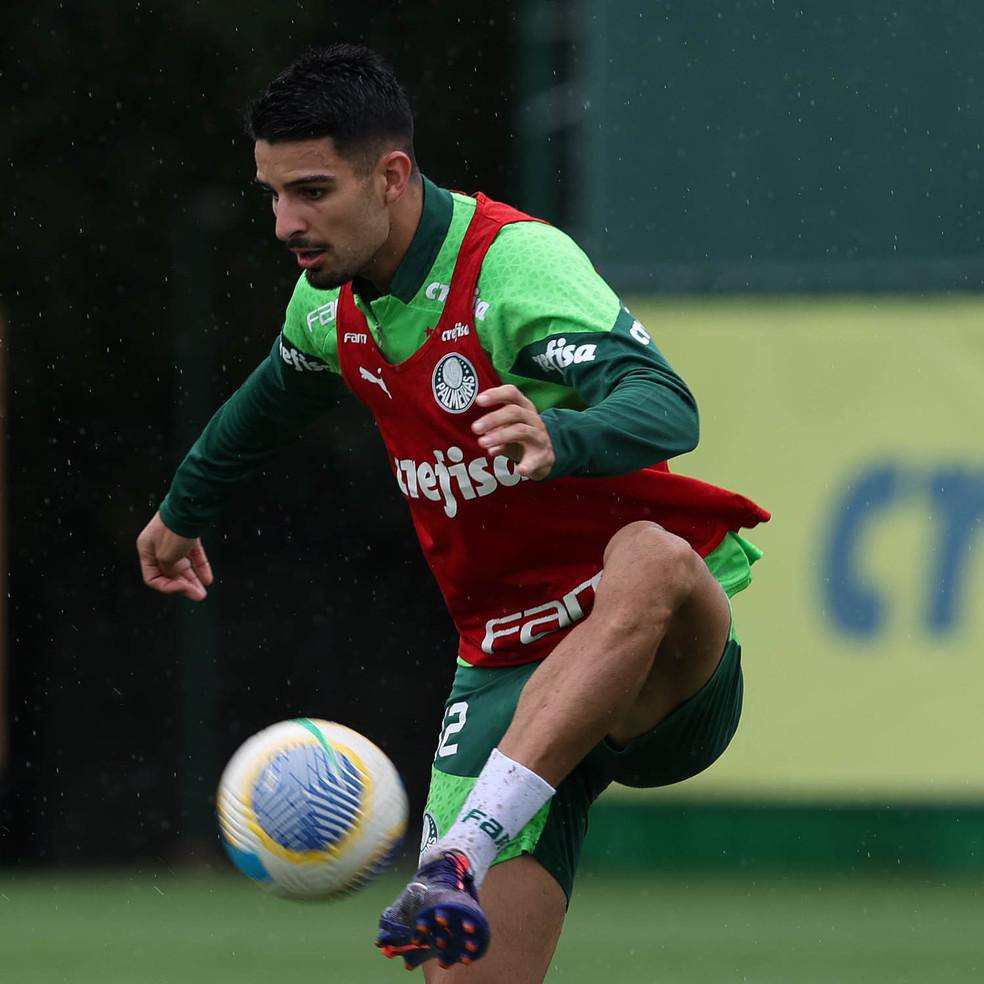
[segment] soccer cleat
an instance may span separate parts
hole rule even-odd
[[[387,958],[402,957],[407,969],[411,970],[430,959],[437,958],[441,966],[447,968],[456,963],[469,964],[483,956],[489,946],[490,932],[488,921],[479,903],[469,861],[459,852],[447,852],[435,860],[421,866],[398,898],[382,913],[376,944]]]

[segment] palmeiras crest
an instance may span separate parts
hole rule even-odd
[[[456,353],[449,353],[441,358],[435,367],[432,378],[432,388],[435,400],[447,412],[457,414],[467,411],[473,405],[478,389],[478,377],[473,364],[465,357]]]

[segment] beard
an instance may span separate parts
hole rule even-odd
[[[337,288],[352,280],[356,276],[358,271],[350,271],[325,265],[305,270],[305,276],[309,284],[313,287],[320,290],[329,290]]]
[[[329,290],[337,288],[361,275],[375,257],[380,246],[373,243],[363,245],[359,250],[347,249],[342,252],[337,249],[327,249],[318,265],[304,271],[308,283],[316,289]]]

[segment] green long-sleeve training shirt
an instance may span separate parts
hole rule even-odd
[[[557,462],[548,478],[572,475],[601,477],[627,473],[694,449],[698,439],[697,407],[689,390],[663,357],[646,329],[630,314],[577,245],[562,231],[538,222],[520,222],[504,227],[490,248],[480,274],[475,309],[475,326],[480,342],[504,383],[513,383],[537,406],[553,442]],[[340,389],[329,378],[339,372],[335,320],[338,291],[313,289],[302,274],[288,306],[283,329],[270,354],[214,416],[179,467],[160,511],[166,525],[181,536],[197,536],[214,520],[235,488],[335,402]],[[424,178],[424,209],[416,234],[385,295],[379,295],[368,282],[354,282],[357,303],[385,357],[395,364],[408,358],[421,346],[440,316],[459,249],[476,204],[472,197],[443,190]]]

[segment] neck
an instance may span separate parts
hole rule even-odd
[[[404,194],[390,206],[390,233],[383,245],[360,275],[371,283],[381,295],[388,293],[392,278],[407,252],[417,230],[423,210],[423,181],[418,173],[416,180],[411,180]]]

